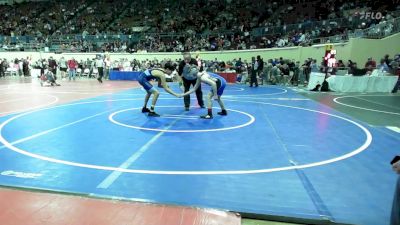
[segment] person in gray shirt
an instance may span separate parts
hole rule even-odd
[[[200,66],[197,60],[191,57],[190,53],[186,53],[183,55],[184,59],[180,62],[178,69],[178,74],[181,79],[181,84],[183,84],[184,88],[184,92],[188,92],[190,89],[191,84],[194,87],[196,83],[197,77],[197,73],[202,71],[203,69],[201,65]],[[196,90],[196,95],[198,103],[198,104],[201,108],[205,108],[203,98],[203,94],[201,88],[201,84]],[[186,95],[185,97],[184,95],[184,102],[185,110],[188,111],[190,107],[190,95]]]

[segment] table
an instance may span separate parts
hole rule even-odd
[[[217,74],[224,78],[228,83],[236,83],[237,75],[236,73],[231,73],[221,72],[217,72]]]
[[[36,78],[41,76],[41,69],[31,69],[31,72],[30,70],[31,77],[35,77]]]
[[[113,70],[111,71],[110,72],[109,79],[112,80],[137,80],[138,75],[143,72],[137,71],[119,71]]]
[[[341,92],[383,92],[390,93],[393,89],[398,79],[398,76],[367,76],[369,75],[361,76],[353,76],[347,75],[349,76],[330,76],[327,80],[329,84],[329,88],[334,91]]]
[[[323,80],[324,82],[325,77],[325,73],[311,72],[307,88],[309,90],[311,90],[315,88],[317,84],[323,85],[322,84]]]

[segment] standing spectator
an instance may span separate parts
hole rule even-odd
[[[303,74],[305,78],[304,83],[304,85],[307,85],[309,81],[311,70],[311,60],[309,59],[307,60],[305,60],[304,64],[302,66],[303,70]]]
[[[273,59],[269,59],[265,65],[264,66],[264,70],[263,72],[266,84],[269,81],[271,81],[271,72],[273,67],[272,60]]]
[[[262,82],[261,80],[262,84],[264,79],[263,75],[264,63],[264,62],[262,58],[261,58],[259,54],[257,57],[257,66],[258,64],[257,73],[257,77],[258,77],[262,78]],[[259,83],[256,83],[256,87],[258,84]]]
[[[311,59],[310,69],[311,67],[311,72],[319,72],[320,70],[320,68],[318,68],[317,60],[313,59],[312,61]],[[323,68],[322,65],[321,68]],[[322,71],[325,72],[325,70]],[[323,65],[325,66],[324,63]]]
[[[188,92],[190,88],[191,84],[193,87],[196,83],[197,77],[197,73],[202,71],[203,69],[201,66],[199,69],[197,60],[193,58],[192,59],[190,53],[185,53],[183,57],[185,58],[180,62],[178,69],[178,75],[180,76],[183,83],[184,88],[184,92]],[[196,90],[196,95],[198,103],[201,108],[204,108],[203,94],[201,88],[201,84]],[[184,101],[185,111],[188,111],[190,106],[190,95],[186,95],[185,97],[184,95]]]
[[[395,86],[392,91],[392,93],[397,93],[397,92],[400,87],[400,65],[399,67],[400,63],[400,55],[396,55],[393,62],[391,63],[392,69],[392,71],[394,75],[398,75],[398,80]]]
[[[71,81],[71,77],[75,82],[76,70],[78,65],[75,59],[73,57],[69,60],[68,61],[69,77],[69,81]]]
[[[298,60],[293,68],[293,76],[291,80],[292,85],[297,86],[298,86],[299,81],[300,69],[300,63]]]
[[[5,59],[1,59],[0,57],[0,78],[3,77],[5,77]]]
[[[46,61],[45,59],[41,59],[43,60],[39,60],[38,65],[38,66],[40,69],[40,76],[43,76],[45,71],[46,66],[47,68]]]
[[[61,74],[61,78],[65,78],[68,66],[67,67],[67,63],[64,57],[61,57],[59,61],[60,72]]]
[[[18,70],[19,76],[23,76],[23,59],[22,58],[18,60]]]
[[[250,78],[250,87],[253,87],[253,84],[255,84],[255,87],[258,87],[257,75],[259,64],[258,66],[258,61],[256,61],[255,57],[252,57],[251,69]]]
[[[27,57],[27,58],[23,60],[23,70],[24,76],[30,76],[29,69],[29,57]]]
[[[290,75],[290,71],[289,66],[285,63],[281,66],[280,71],[281,69],[281,77],[280,81],[283,85],[287,85],[288,83],[291,79]]]
[[[97,79],[101,84],[102,82],[103,72],[104,62],[101,56],[99,55],[98,55],[95,61],[95,65],[97,68],[99,77]]]
[[[48,61],[48,67],[54,75],[55,78],[56,76],[57,68],[57,64],[56,59],[55,61],[51,55]]]
[[[105,58],[104,62],[105,68],[105,79],[109,79],[109,76],[111,68],[111,60],[109,55]]]

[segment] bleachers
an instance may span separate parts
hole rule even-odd
[[[160,51],[203,50],[220,50],[276,47],[281,38],[285,40],[284,46],[305,45],[316,43],[345,41],[355,29],[364,29],[371,26],[370,33],[391,33],[390,25],[385,28],[373,26],[382,21],[369,21],[367,25],[360,26],[364,23],[355,15],[353,10],[363,10],[378,6],[373,0],[367,0],[335,1],[331,0],[320,3],[316,1],[311,2],[299,1],[254,2],[249,0],[229,1],[211,1],[199,0],[179,2],[168,0],[159,1],[153,0],[149,1],[103,0],[96,1],[90,0],[81,0],[76,4],[58,1],[30,2],[9,6],[0,6],[0,18],[5,22],[0,27],[0,42],[7,44],[30,42],[43,43],[52,50],[77,51],[97,50],[102,48],[105,41],[107,46],[116,41],[126,42],[131,50]],[[379,9],[392,11],[397,9],[396,6],[379,5]],[[299,42],[300,34],[305,34],[306,40]],[[14,37],[9,37],[12,32]],[[348,19],[349,13],[352,19]]]

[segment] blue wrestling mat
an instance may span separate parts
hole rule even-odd
[[[249,215],[264,215],[368,225],[388,224],[395,183],[395,177],[388,162],[399,151],[400,135],[394,132],[390,133],[370,126],[287,89],[274,86],[253,88],[237,85],[227,85],[223,97],[229,116],[220,116],[215,113],[220,110],[218,103],[214,102],[214,120],[203,120],[198,116],[206,114],[206,109],[198,108],[195,96],[191,95],[192,105],[190,111],[184,111],[183,100],[162,92],[155,109],[162,117],[149,117],[141,112],[145,93],[139,89],[133,89],[115,94],[97,97],[27,112],[0,117],[0,184],[6,186],[21,187],[111,198],[229,210]],[[209,92],[203,87],[204,96]],[[400,116],[393,115],[397,121]]]

